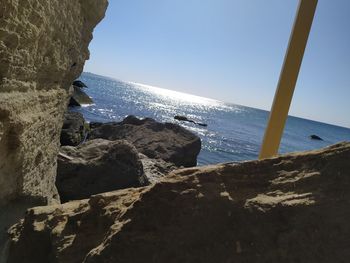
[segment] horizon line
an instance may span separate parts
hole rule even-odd
[[[228,104],[244,107],[262,111],[266,112],[270,114],[271,110],[262,109],[257,107],[244,105],[233,102],[224,101],[220,99],[210,98],[201,96],[196,94],[180,91],[175,90],[161,87],[133,81],[129,81],[120,79],[119,78],[102,75],[91,72],[85,71],[83,71],[82,74],[85,73],[103,77],[108,78],[115,81],[125,82],[126,83],[140,85],[167,90],[180,93],[198,97],[201,98],[215,101]],[[330,123],[318,120],[310,119],[309,119],[305,117],[296,116],[288,114],[288,117],[296,118],[310,121],[328,125],[346,129],[350,129],[350,125],[349,127],[338,124]]]

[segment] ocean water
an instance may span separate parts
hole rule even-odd
[[[202,141],[202,149],[198,158],[198,165],[204,165],[225,162],[257,159],[268,117],[268,112],[261,110],[182,93],[141,84],[125,82],[89,73],[83,73],[80,78],[88,87],[85,92],[93,98],[95,104],[73,109],[83,114],[88,121],[97,121],[102,122],[119,121],[131,114],[140,117],[150,117],[162,122],[171,122],[179,124],[200,136]],[[327,146],[342,141],[350,141],[350,129],[304,119],[289,116],[280,148],[280,153],[300,151],[315,149]],[[175,115],[183,115],[198,122],[207,123],[207,128],[190,123],[180,122],[173,119]],[[309,138],[311,134],[318,134],[325,141],[316,141]]]

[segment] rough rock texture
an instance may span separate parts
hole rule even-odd
[[[49,201],[55,198],[57,193],[54,184],[56,169],[56,156],[58,152],[60,130],[62,126],[63,114],[68,102],[67,92],[72,82],[80,75],[85,61],[89,56],[88,45],[92,37],[93,28],[103,18],[107,4],[107,0],[2,0],[0,10],[0,190],[0,205],[22,196],[32,196],[45,198]]]
[[[152,119],[148,118],[140,120],[134,116],[130,116],[119,123],[114,123],[98,124],[94,123],[91,127],[93,128],[88,138],[92,139],[101,138],[111,140],[125,139],[134,145],[138,150],[141,153],[152,159],[161,159],[167,162],[170,162],[179,167],[181,166],[188,167],[196,166],[197,162],[197,155],[199,154],[201,147],[201,142],[199,137],[178,125],[170,123],[159,123]]]
[[[139,153],[139,157],[142,163],[145,176],[146,176],[150,183],[155,183],[159,181],[160,179],[168,174],[172,171],[173,171],[179,168],[173,164],[165,161],[161,159],[152,159],[143,154]]]
[[[92,37],[93,28],[103,17],[107,4],[107,0],[2,0],[0,4],[0,190],[0,214],[8,213],[5,222],[10,222],[14,215],[19,214],[18,210],[33,202],[38,204],[55,202],[58,198],[57,191],[54,184],[56,172],[56,158],[59,146],[60,130],[62,126],[63,116],[68,100],[68,91],[72,81],[80,75],[85,61],[89,56],[88,45]],[[2,250],[3,236],[7,224],[1,224],[0,235],[0,250]]]
[[[85,139],[86,135],[85,120],[82,114],[77,112],[71,112],[69,111],[65,113],[64,117],[64,121],[61,132],[60,137],[60,142],[61,146],[76,146],[82,142]]]
[[[98,195],[86,200],[51,206],[34,208],[29,210],[24,220],[11,229],[12,241],[9,247],[10,256],[8,262],[73,262],[130,262],[135,263],[142,262],[245,262],[310,262],[347,262],[350,257],[350,143],[344,143],[317,151],[289,155],[261,161],[253,161],[240,164],[223,164],[212,166],[179,170],[161,182],[150,187],[124,190]]]
[[[77,147],[66,146],[61,148],[58,158],[58,163],[56,185],[62,202],[87,198],[94,194],[101,193],[124,188],[144,186],[148,183],[143,171],[143,167],[135,147],[126,141],[122,140],[113,142],[101,139],[96,139],[82,144]]]

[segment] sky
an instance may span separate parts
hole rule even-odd
[[[90,45],[90,60],[86,63],[84,71],[111,77],[122,80],[145,84],[266,110],[270,110],[277,84],[298,4],[298,0],[136,0],[109,0],[109,6],[104,20],[95,28],[93,40]],[[350,0],[319,0],[317,9],[290,111],[291,115],[343,126],[350,128]]]

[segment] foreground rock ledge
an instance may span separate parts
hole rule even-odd
[[[23,221],[14,226],[11,230],[12,241],[9,253],[9,262],[174,262],[346,262],[350,257],[350,143],[343,143],[317,151],[288,155],[268,160],[248,162],[236,165],[228,163],[212,166],[179,170],[154,186],[137,189],[129,189],[93,196],[89,200],[77,201],[64,204],[30,209]]]

